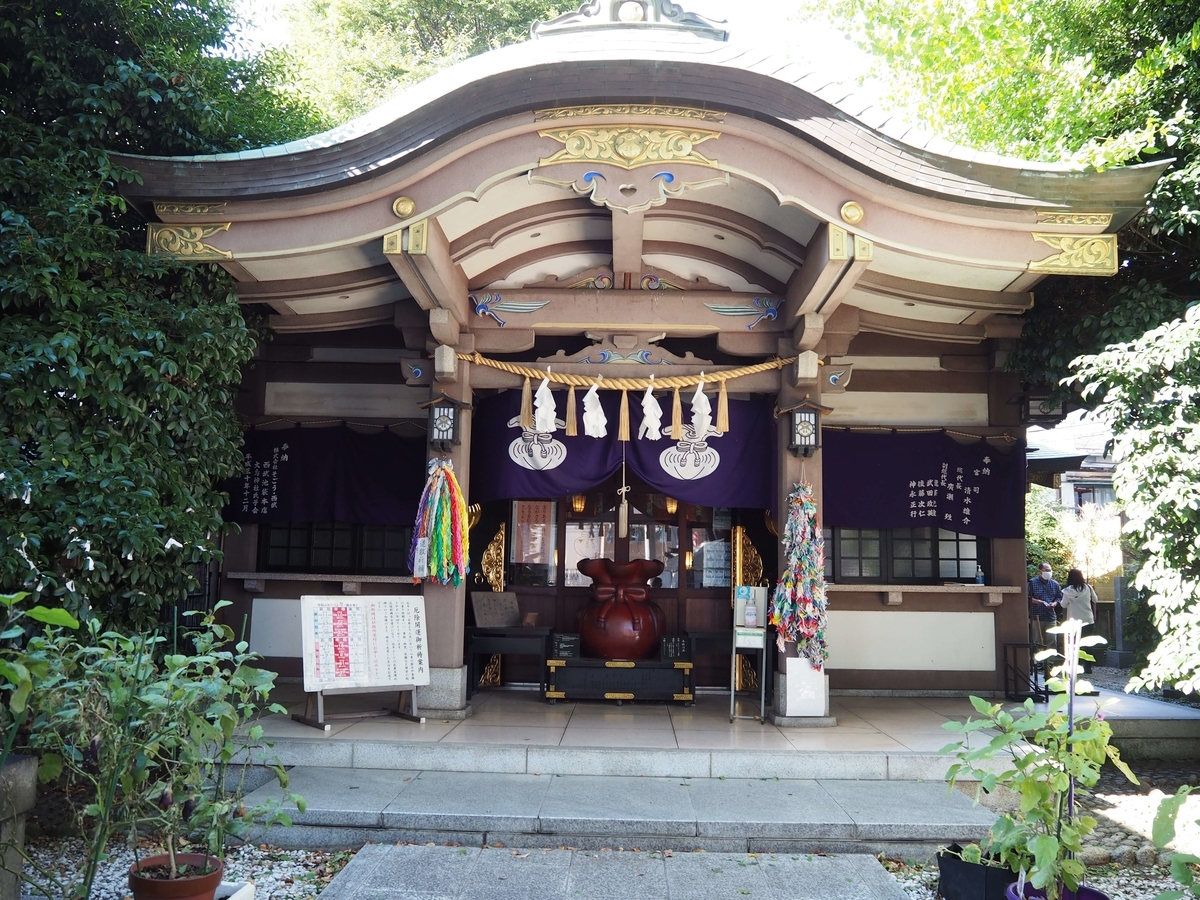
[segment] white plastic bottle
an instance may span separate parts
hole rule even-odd
[[[752,598],[747,603],[744,610],[744,627],[757,627],[757,609],[755,600]]]

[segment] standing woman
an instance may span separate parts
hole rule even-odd
[[[1080,570],[1074,567],[1068,574],[1067,582],[1062,591],[1062,605],[1064,612],[1064,620],[1074,619],[1079,621],[1084,625],[1080,632],[1084,636],[1090,635],[1093,631],[1096,613],[1097,596],[1095,590],[1085,580]],[[1090,672],[1092,664],[1084,660],[1083,667],[1085,673]]]

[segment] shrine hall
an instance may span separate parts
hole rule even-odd
[[[1001,695],[1028,665],[1024,505],[1028,479],[1025,428],[1038,413],[1038,386],[1023,385],[1004,366],[1046,276],[1107,277],[1118,271],[1117,231],[1141,210],[1165,163],[1089,172],[968,150],[910,129],[836,81],[734,41],[716,24],[665,0],[598,0],[535,26],[528,41],[462,61],[396,96],[386,106],[328,132],[279,146],[214,156],[122,158],[141,181],[122,190],[149,222],[147,253],[223,267],[271,335],[245,369],[237,409],[245,425],[244,472],[230,483],[226,537],[212,595],[233,601],[229,621],[246,624],[250,647],[284,677],[304,676],[313,622],[302,598],[319,598],[346,629],[362,608],[370,641],[382,628],[418,628],[420,639],[406,658],[420,677],[392,672],[379,685],[416,684],[413,710],[446,718],[469,716],[477,692],[510,688],[539,691],[539,700],[694,702],[697,693],[759,693],[778,717],[798,693],[792,662],[807,649],[826,716],[829,694]],[[809,574],[814,618],[819,612],[821,657],[770,624],[772,592],[794,559],[820,571]],[[435,474],[463,507],[451,509],[447,533],[466,554],[452,579],[432,577],[437,536],[415,538]]]

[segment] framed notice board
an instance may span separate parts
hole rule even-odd
[[[431,683],[424,600],[421,595],[354,597],[335,595],[303,595],[301,599],[301,614],[304,690],[311,693],[334,691],[413,687]]]

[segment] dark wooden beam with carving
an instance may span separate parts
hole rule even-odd
[[[782,318],[785,324],[790,326],[800,315],[816,312],[838,283],[851,261],[852,253],[850,237],[846,230],[836,225],[825,223],[818,228],[809,242],[805,264],[795,271],[787,283]]]
[[[410,292],[423,309],[446,309],[459,326],[466,324],[469,318],[467,279],[461,268],[452,260],[449,243],[443,230],[435,218],[428,218],[385,236],[383,250]]]

